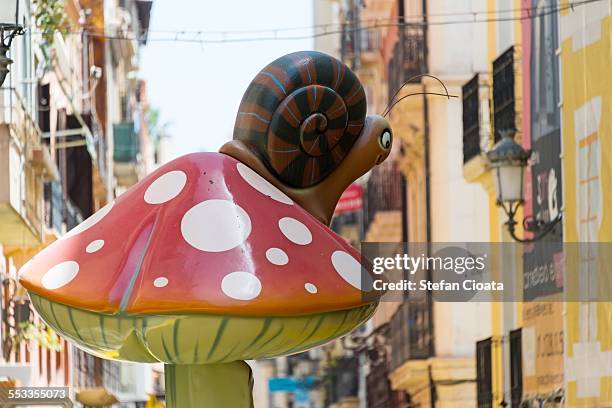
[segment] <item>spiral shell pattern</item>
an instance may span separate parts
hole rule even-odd
[[[366,114],[366,101],[364,89],[354,73],[338,60],[325,54],[312,51],[306,51],[286,55],[276,60],[264,68],[251,83],[241,101],[234,130],[234,139],[244,141],[281,181],[291,186],[300,188],[309,187],[319,182],[332,172],[345,157],[363,128]]]

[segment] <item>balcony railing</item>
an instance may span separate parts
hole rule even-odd
[[[390,339],[389,326],[387,324],[378,327],[378,333],[374,333],[374,338],[372,344],[368,347],[367,354],[370,361],[370,369],[366,379],[367,408],[395,408],[406,407],[407,402],[403,391],[394,391],[391,386],[391,382],[389,376],[391,372],[390,351],[389,343]]]
[[[390,97],[400,88],[403,82],[417,75],[426,73],[425,48],[423,31],[421,28],[407,27],[400,28],[399,39],[394,48],[392,57],[388,65],[388,84]],[[414,81],[418,82],[419,78]]]
[[[0,93],[0,124],[3,128],[0,132],[6,147],[5,153],[7,158],[11,155],[11,160],[0,160],[0,172],[10,175],[4,179],[7,184],[3,190],[7,193],[0,199],[3,203],[12,207],[14,211],[3,214],[3,221],[8,228],[0,229],[0,239],[5,243],[35,244],[39,242],[42,236],[42,191],[41,174],[31,160],[30,153],[33,146],[39,145],[41,134],[40,130],[32,117],[31,112],[26,100],[13,88],[1,88]],[[16,228],[9,228],[12,224]]]
[[[326,381],[327,385],[326,401],[328,405],[336,403],[347,397],[357,397],[359,386],[359,362],[355,355],[350,357],[343,357],[336,361],[334,366],[328,369]]]
[[[520,408],[522,399],[523,384],[522,369],[522,331],[520,328],[510,332],[510,382],[511,404],[511,408]]]
[[[64,199],[62,189],[60,182],[47,182],[44,186],[45,213],[44,217],[47,228],[55,231],[58,235],[62,233],[62,228],[64,220]]]
[[[394,393],[391,387],[390,381],[388,377],[390,373],[387,361],[381,361],[379,364],[372,365],[369,373],[366,378],[368,405],[369,408],[389,408],[397,406],[393,401]]]
[[[402,303],[393,316],[390,323],[391,343],[391,368],[396,369],[409,359],[423,359],[431,357],[431,343],[433,339],[429,313],[430,308],[425,298],[417,300]]]
[[[370,224],[374,219],[378,211],[398,211],[402,209],[402,195],[404,191],[403,186],[402,175],[399,169],[399,166],[396,160],[388,160],[373,169],[366,186],[364,205],[364,231],[368,231]]]
[[[362,54],[373,53],[380,53],[382,41],[382,37],[380,29],[372,29],[370,30],[365,30],[361,32],[361,37],[360,48]]]
[[[493,405],[492,382],[492,339],[488,338],[477,342],[476,347],[477,383],[477,404],[478,408],[491,408]]]
[[[65,201],[65,220],[67,232],[68,231],[75,227],[83,221],[83,217],[80,211],[77,206],[70,201]]]
[[[53,230],[59,235],[63,233],[63,224],[66,223],[66,231],[68,231],[83,221],[83,216],[79,209],[70,199],[65,197],[62,186],[60,182],[53,181],[44,184],[44,197],[45,205],[44,218],[45,224],[49,229]]]
[[[124,122],[113,125],[114,139],[114,161],[119,162],[128,163],[137,161],[139,150],[139,144],[138,135],[135,130],[134,123],[132,122]]]

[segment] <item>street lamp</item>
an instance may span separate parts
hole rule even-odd
[[[486,154],[494,173],[494,178],[497,195],[497,205],[503,208],[508,217],[506,224],[509,232],[513,239],[519,242],[535,242],[550,232],[561,219],[561,213],[553,220],[547,223],[542,221],[524,218],[523,225],[525,230],[534,233],[533,238],[529,239],[520,238],[516,236],[515,229],[517,222],[515,218],[518,208],[524,203],[523,196],[524,171],[532,151],[526,150],[514,140],[515,129],[499,131],[503,138]]]
[[[1,87],[9,71],[8,67],[13,61],[9,58],[7,56],[12,41],[15,36],[22,33],[23,27],[18,23],[19,7],[19,0],[0,0],[0,85]]]

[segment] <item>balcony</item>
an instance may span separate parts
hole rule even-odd
[[[367,407],[372,408],[395,408],[406,407],[408,402],[403,391],[394,391],[391,386],[391,382],[389,376],[391,372],[390,359],[390,340],[389,325],[386,323],[377,328],[375,332],[370,335],[373,339],[366,353],[370,362],[370,368],[365,380],[366,385]]]
[[[509,332],[510,360],[510,384],[511,404],[511,408],[519,408],[521,407],[523,388],[522,350],[522,329],[520,328]]]
[[[83,217],[79,209],[70,199],[65,197],[61,183],[54,181],[45,183],[44,188],[44,202],[45,200],[44,220],[47,230],[57,238],[65,232],[70,230],[83,221]]]
[[[393,316],[390,322],[391,344],[391,368],[394,370],[403,365],[406,361],[414,359],[425,359],[431,357],[431,347],[433,340],[429,311],[429,306],[426,299],[421,299],[402,303]]]
[[[390,159],[373,169],[367,182],[366,187],[364,205],[364,229],[367,241],[390,242],[397,242],[401,241],[402,235],[402,223],[401,219],[402,201],[402,196],[405,191],[403,178],[397,161]]]
[[[114,143],[114,173],[120,186],[130,186],[134,184],[138,181],[139,171],[139,154],[140,148],[138,135],[135,130],[134,122],[124,122],[113,125]]]
[[[358,375],[359,369],[359,362],[356,356],[346,356],[337,360],[334,366],[330,367],[327,372],[326,381],[326,406],[333,404],[337,404],[341,406],[351,400],[355,400],[358,396],[359,384],[359,379]]]
[[[365,30],[361,32],[360,47],[360,57],[361,65],[364,65],[377,62],[381,57],[382,35],[380,29],[372,29],[370,30]]]
[[[60,182],[50,182],[44,184],[44,196],[45,204],[44,217],[45,225],[50,232],[58,237],[63,233],[64,214],[64,198]]]
[[[492,338],[488,338],[477,342],[476,345],[477,382],[477,408],[492,408],[493,406],[492,362]]]
[[[389,96],[393,95],[401,86],[404,82],[417,75],[426,73],[425,47],[423,30],[421,28],[405,27],[400,29],[398,42],[394,45],[393,56],[389,62],[387,67],[388,73]],[[416,79],[411,81],[417,83],[421,79]]]
[[[40,145],[41,132],[33,119],[25,102],[17,91],[11,88],[2,88],[0,92],[0,226],[0,243],[7,245],[36,246],[42,241],[43,223],[43,187],[42,182],[45,177],[53,177],[55,173],[55,166],[50,162],[48,150]]]
[[[78,207],[68,200],[64,202],[65,208],[65,216],[66,230],[69,231],[76,226],[82,222],[84,218]]]

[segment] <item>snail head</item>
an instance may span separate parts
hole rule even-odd
[[[364,174],[377,165],[383,162],[389,155],[391,151],[393,142],[393,135],[389,121],[385,117],[378,115],[367,115],[360,137],[359,136],[345,158],[336,171],[345,178],[345,182],[349,184]]]

